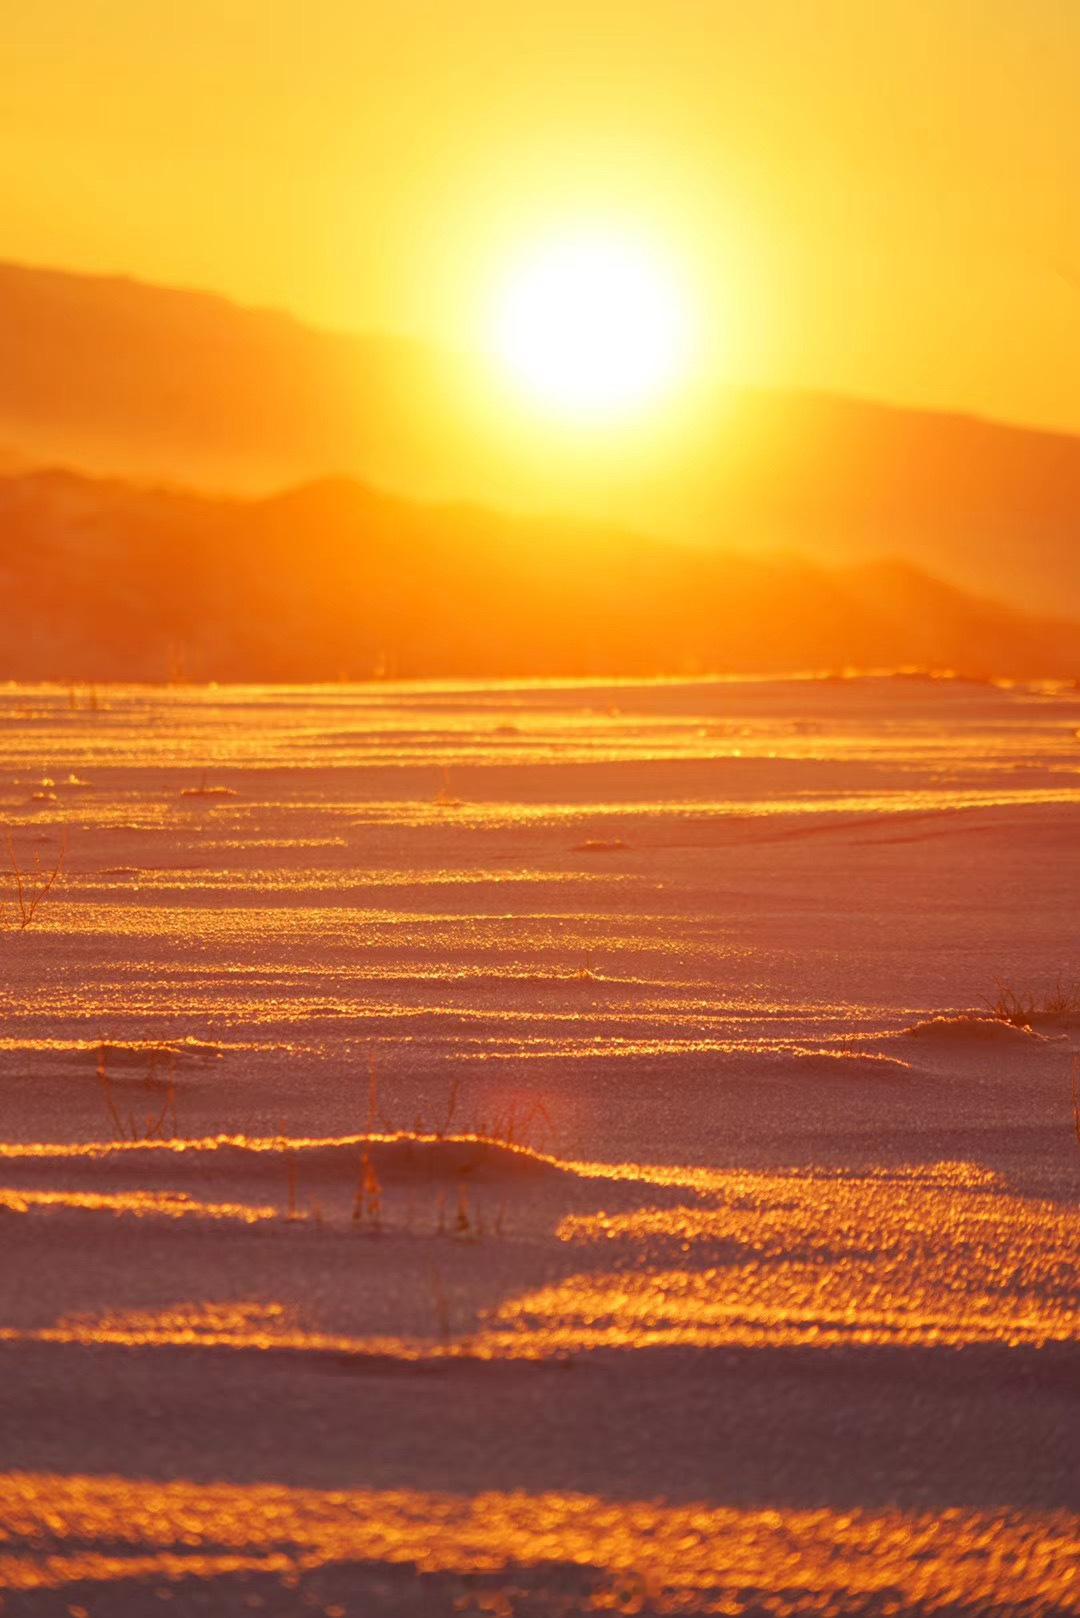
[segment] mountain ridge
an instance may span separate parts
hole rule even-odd
[[[243,495],[268,495],[320,477],[350,477],[421,501],[484,506],[644,531],[726,550],[796,549],[821,561],[852,562],[892,552],[974,593],[994,595],[1032,610],[1080,617],[1080,437],[819,392],[729,386],[719,389],[686,437],[618,454],[617,440],[538,449],[533,439],[501,438],[455,357],[405,337],[340,335],[312,328],[285,312],[249,309],[217,294],[160,288],[124,277],[97,277],[0,263],[0,442],[8,447],[8,463],[55,461],[96,472]]]
[[[321,681],[339,678],[761,674],[914,665],[984,676],[1080,676],[1080,627],[1064,619],[1032,615],[933,578],[903,558],[833,568],[797,555],[708,552],[611,528],[453,505],[425,505],[345,479],[325,480],[266,498],[213,497],[54,470],[0,478],[0,587],[13,606],[0,629],[0,679]]]

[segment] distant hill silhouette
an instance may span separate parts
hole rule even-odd
[[[0,264],[0,444],[35,464],[55,464],[221,490],[260,492],[332,474],[348,474],[417,499],[475,499],[502,509],[575,510],[579,516],[732,549],[790,548],[821,559],[852,562],[895,555],[978,593],[995,594],[1029,608],[1080,615],[1080,439],[829,396],[736,388],[718,391],[707,417],[678,448],[608,457],[571,499],[557,463],[496,438],[464,367],[443,352],[404,340],[319,333],[282,314],[245,309],[218,297],[110,279]]]
[[[747,556],[643,539],[610,529],[544,519],[511,518],[469,506],[429,506],[385,495],[346,479],[322,481],[267,499],[219,498],[89,479],[65,471],[0,478],[0,588],[9,608],[0,627],[0,678],[80,680],[189,678],[274,681],[433,675],[589,675],[780,671],[917,664],[980,674],[1080,676],[1080,631],[1068,622],[1031,616],[945,585],[903,561],[834,568],[783,555]]]
[[[379,440],[393,441],[418,400],[438,393],[435,361],[421,346],[394,339],[341,337],[311,330],[283,313],[246,309],[214,295],[151,286],[124,278],[87,276],[0,263],[0,441],[37,457],[39,464],[72,464],[125,476],[160,478],[215,488],[270,489],[303,477],[360,468],[377,475]]]

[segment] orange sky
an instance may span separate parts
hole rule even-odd
[[[536,0],[95,0],[42,0],[4,14],[0,114],[0,256],[222,290],[245,302],[280,304],[321,325],[406,331],[468,346],[477,340],[489,287],[521,240],[596,219],[643,230],[684,262],[717,354],[731,377],[834,388],[1080,429],[1080,226],[1073,211],[1080,150],[1080,5],[1060,0]]]

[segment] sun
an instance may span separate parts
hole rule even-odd
[[[550,242],[523,256],[508,274],[496,300],[493,327],[494,348],[501,367],[520,391],[547,412],[578,420],[604,420],[638,412],[670,390],[687,368],[690,346],[687,298],[662,255],[631,239],[609,234],[583,234]]]

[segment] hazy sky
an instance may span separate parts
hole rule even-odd
[[[281,305],[321,325],[394,329],[467,344],[474,340],[500,267],[522,242],[586,221],[626,223],[679,257],[730,374],[959,407],[1080,429],[1079,0],[441,0],[37,0],[34,5],[3,4],[0,26],[0,256],[222,290],[243,301]]]

